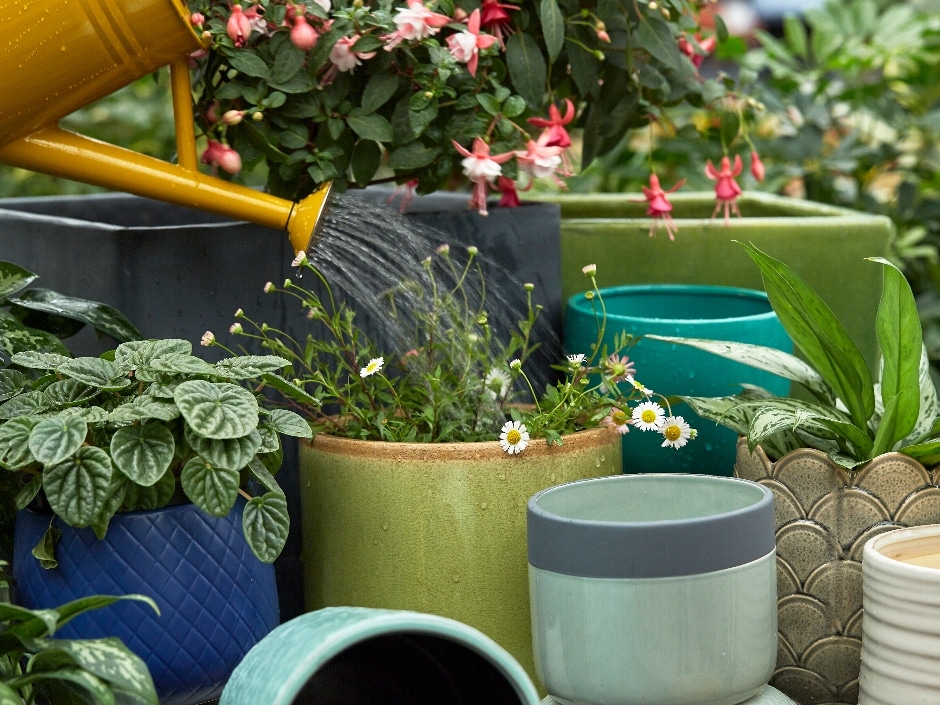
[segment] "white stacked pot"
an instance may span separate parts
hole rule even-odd
[[[859,705],[934,705],[940,702],[940,568],[920,565],[929,556],[940,553],[940,525],[929,525],[889,532],[869,540],[863,550],[863,604],[864,608]]]

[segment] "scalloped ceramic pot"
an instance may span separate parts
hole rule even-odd
[[[937,468],[930,471],[914,459],[899,453],[887,453],[870,461],[857,472],[848,473],[819,450],[799,449],[772,463],[760,447],[751,455],[744,438],[739,439],[735,475],[769,487],[775,496],[778,594],[778,660],[771,684],[803,705],[858,702],[862,631],[862,550],[869,539],[895,529],[940,522],[940,491]]]
[[[235,671],[223,694],[219,705],[299,705],[303,703],[328,703],[332,705],[365,705],[375,703],[393,703],[401,705],[455,705],[459,703],[495,705],[539,705],[536,690],[523,668],[504,649],[473,627],[440,616],[406,611],[334,606],[306,614],[282,624],[252,649]]]
[[[620,473],[620,436],[603,427],[566,436],[561,447],[534,440],[520,455],[508,456],[496,442],[466,443],[389,443],[348,439],[322,434],[300,445],[300,465],[305,595],[307,610],[345,605],[425,612],[464,622],[496,641],[534,675],[526,565],[526,501],[537,491],[572,480]]]
[[[776,653],[776,623],[773,494],[765,487],[741,479],[669,473],[630,475],[574,481],[538,492],[528,502],[528,554],[534,649],[538,676],[550,695],[561,705],[735,705],[763,692],[772,672]]]
[[[244,655],[279,623],[279,606],[273,565],[261,563],[249,550],[242,533],[241,518],[245,502],[241,497],[228,517],[209,517],[191,503],[114,515],[105,540],[98,540],[91,528],[75,529],[56,519],[53,524],[64,532],[55,550],[60,566],[46,571],[30,553],[48,527],[52,516],[25,510],[18,514],[15,532],[13,575],[19,603],[31,609],[50,608],[79,597],[97,594],[144,594],[153,598],[161,611],[159,617],[147,604],[125,601],[78,617],[55,633],[64,638],[96,638],[116,635],[147,663],[163,705],[194,705],[219,697],[225,683]]]
[[[940,688],[940,669],[937,664],[940,653],[940,524],[895,530],[870,539],[863,548],[863,604],[866,611],[861,659],[859,704],[864,705],[907,705],[936,702]]]

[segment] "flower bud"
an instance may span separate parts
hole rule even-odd
[[[193,27],[202,28],[205,23],[205,16],[201,13],[195,12],[190,15],[190,21]]]
[[[586,276],[595,276],[597,269],[597,264],[589,264],[582,267],[582,273]]]
[[[257,111],[251,114],[251,116],[253,121],[258,122],[262,121],[264,118],[263,114],[261,111]]]
[[[201,339],[201,345],[207,347],[211,345],[215,342],[215,337],[213,333],[207,330],[203,335]]]
[[[232,148],[226,145],[222,145],[216,156],[216,163],[218,167],[230,174],[237,174],[242,168],[242,161],[239,153]]]
[[[751,152],[751,158],[750,171],[754,178],[759,182],[763,182],[765,177],[765,168],[757,151],[756,150]]]
[[[528,282],[524,284],[524,290],[529,292],[534,291],[535,287],[534,283]]]
[[[295,18],[293,27],[290,33],[290,40],[293,45],[300,50],[306,52],[311,50],[317,42],[318,36],[317,32],[307,21],[303,15],[299,15]]]
[[[245,111],[235,110],[227,110],[222,117],[222,122],[227,125],[236,125],[240,123],[245,115]]]
[[[467,247],[467,253],[472,257],[478,255],[479,251],[479,249],[475,246],[471,246]]]

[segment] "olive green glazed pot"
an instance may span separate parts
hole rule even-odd
[[[353,440],[320,434],[311,442],[300,443],[300,472],[305,599],[308,611],[330,606],[356,606],[418,611],[447,617],[474,627],[504,648],[535,678],[530,619],[526,532],[526,507],[529,497],[542,489],[575,480],[621,473],[621,436],[604,427],[565,436],[563,445],[548,446],[543,439],[532,441],[522,454],[509,456],[496,441],[476,443],[391,443]]]
[[[673,217],[679,232],[672,242],[662,227],[650,238],[651,220],[645,216],[646,205],[641,194],[570,194],[534,196],[560,204],[562,215],[561,230],[562,300],[589,288],[581,269],[585,264],[598,263],[597,281],[601,288],[626,284],[672,283],[702,284],[763,289],[760,272],[736,241],[750,243],[798,271],[832,308],[873,367],[878,356],[873,324],[881,290],[881,268],[865,260],[866,256],[887,256],[894,229],[889,218],[812,202],[749,191],[737,199],[743,218],[732,217],[726,226],[723,217],[711,218],[715,202],[713,192],[672,193]]]

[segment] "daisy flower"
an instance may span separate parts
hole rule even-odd
[[[572,355],[567,355],[567,359],[571,366],[576,367],[580,367],[586,358],[585,354],[570,354]]]
[[[661,430],[661,426],[665,419],[665,413],[662,407],[658,403],[650,401],[646,401],[638,405],[633,409],[632,416],[633,424],[638,428],[644,431]]]
[[[529,435],[526,426],[520,422],[516,421],[507,421],[502,428],[500,435],[499,442],[502,449],[511,455],[521,453],[527,447],[529,440]]]
[[[602,423],[610,427],[621,435],[626,434],[629,430],[631,420],[623,409],[617,407],[613,407],[607,416],[603,419]]]
[[[631,362],[628,356],[620,356],[613,354],[604,362],[606,371],[610,376],[609,382],[614,383],[624,381],[631,380],[636,371],[635,363]]]
[[[511,382],[510,374],[505,370],[498,368],[492,368],[486,375],[484,379],[484,385],[487,393],[494,399],[501,399],[505,397],[509,391]]]
[[[686,445],[689,439],[694,437],[694,432],[682,416],[670,416],[664,420],[660,429],[665,439],[660,447],[665,447],[669,446],[678,449]]]
[[[384,357],[372,358],[369,363],[364,367],[360,369],[360,376],[363,378],[370,376],[380,371],[384,364]]]

